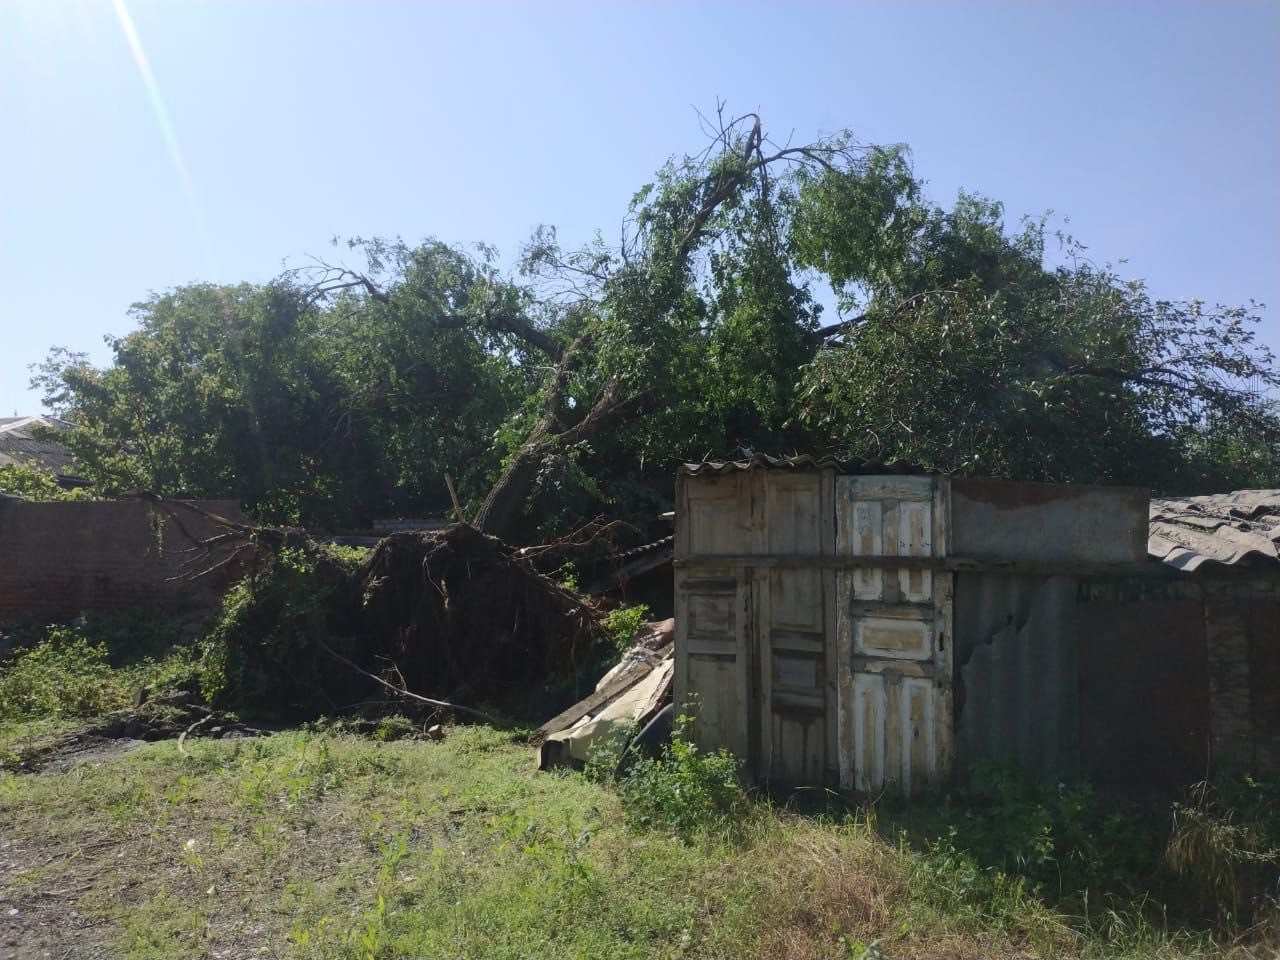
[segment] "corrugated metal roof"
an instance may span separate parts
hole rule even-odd
[[[900,462],[885,464],[877,461],[843,460],[830,456],[818,458],[808,455],[776,457],[761,453],[743,459],[705,460],[695,463],[683,463],[679,471],[688,475],[722,474],[755,469],[786,469],[802,471],[826,469],[830,468],[841,474],[877,474],[915,475],[929,472],[918,467]]]
[[[1227,565],[1250,564],[1280,564],[1280,489],[1261,489],[1183,498],[1152,498],[1150,505],[1148,555],[1180,570],[1193,571],[1207,562]]]

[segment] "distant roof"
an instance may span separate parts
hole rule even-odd
[[[72,424],[51,416],[37,415],[31,416],[0,418],[0,465],[19,465],[33,463],[41,469],[58,474],[70,474],[74,465],[72,454],[66,446],[53,440],[38,438],[33,434],[42,429],[53,432],[61,432],[71,429]]]
[[[1148,555],[1181,570],[1193,571],[1205,563],[1229,565],[1251,564],[1280,565],[1280,489],[1259,489],[1184,498],[1153,498],[1150,503]]]

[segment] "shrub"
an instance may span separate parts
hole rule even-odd
[[[127,706],[130,701],[130,692],[120,675],[111,668],[105,643],[89,641],[72,627],[58,626],[49,628],[44,638],[16,654],[0,674],[0,720],[16,720],[43,717],[86,717]]]
[[[603,626],[607,636],[613,645],[621,652],[631,646],[649,614],[648,606],[642,604],[632,606],[623,606],[609,612],[603,620]]]
[[[314,638],[327,635],[328,601],[333,585],[332,579],[350,558],[327,558],[326,576],[318,576],[317,559],[302,548],[287,547],[280,549],[265,570],[248,575],[225,594],[220,615],[202,643],[199,680],[201,692],[209,703],[231,706],[272,703],[284,691],[317,684],[312,677],[319,654]]]
[[[629,821],[639,826],[671,832],[687,840],[700,833],[733,833],[740,823],[746,810],[746,800],[739,777],[740,761],[724,748],[709,752],[701,751],[690,736],[693,717],[680,715],[671,740],[658,757],[637,759],[627,776],[619,782],[619,793]]]

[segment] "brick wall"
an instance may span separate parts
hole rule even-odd
[[[30,502],[4,500],[0,502],[0,620],[38,614],[69,615],[88,610],[145,609],[178,610],[213,606],[238,572],[228,567],[202,577],[190,578],[228,555],[226,546],[210,560],[192,545],[223,530],[190,506],[240,522],[247,522],[235,501],[196,501],[167,503],[167,511],[140,501]]]

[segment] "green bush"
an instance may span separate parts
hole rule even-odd
[[[0,720],[18,720],[42,717],[87,717],[127,706],[132,698],[123,676],[111,668],[106,645],[101,642],[92,642],[71,627],[58,626],[49,628],[43,639],[17,653],[0,671]]]
[[[1246,777],[1228,780],[1218,786],[1205,782],[1194,785],[1185,801],[1173,804],[1173,828],[1165,853],[1165,862],[1175,875],[1188,882],[1200,912],[1225,921],[1246,917],[1269,899],[1274,902],[1280,892],[1280,791],[1275,784]]]
[[[701,833],[734,833],[748,808],[739,776],[740,761],[724,748],[704,753],[691,738],[692,716],[682,714],[677,720],[672,739],[657,758],[641,757],[619,783],[618,790],[629,821],[635,825],[673,833],[687,840]]]
[[[280,549],[266,569],[249,575],[225,594],[219,618],[202,641],[199,675],[200,692],[209,703],[233,707],[270,704],[306,685],[320,653],[314,640],[327,634],[328,600],[334,586],[329,577],[317,575],[318,559],[300,547],[287,547]],[[356,562],[350,556],[338,558],[338,568]],[[326,571],[333,573],[332,557]]]
[[[980,763],[971,768],[969,789],[933,812],[933,834],[948,834],[956,848],[972,854],[981,864],[1028,879],[1040,892],[1057,899],[1070,898],[1090,891],[1143,888],[1157,867],[1168,823],[1135,811],[1105,807],[1088,784],[1048,784],[1036,782],[1014,766]]]
[[[138,690],[190,690],[195,688],[196,648],[192,640],[202,627],[199,619],[135,612],[110,612],[81,615],[70,622],[49,624],[33,620],[3,624],[3,641],[12,651],[7,659],[0,660],[0,721],[90,717],[131,706]]]
[[[922,855],[920,870],[937,872],[929,887],[959,903],[968,903],[988,917],[1008,916],[1008,907],[1030,894],[1106,925],[1136,929],[1174,917],[1210,926],[1228,926],[1262,916],[1275,906],[1280,889],[1280,784],[1249,778],[1224,778],[1214,787],[1202,784],[1192,789],[1186,800],[1161,808],[1100,799],[1087,784],[1039,784],[1012,766],[978,764],[972,768],[968,789],[937,804],[885,810],[892,817],[910,825]],[[1147,915],[1117,913],[1119,903],[1143,903]]]
[[[649,608],[643,604],[620,607],[608,613],[602,621],[606,634],[614,646],[620,651],[630,648],[648,616]]]

